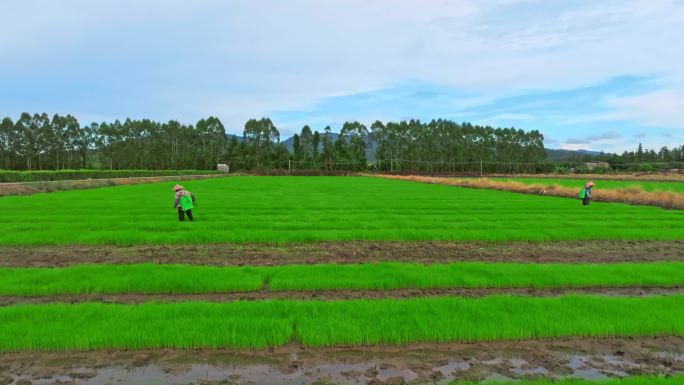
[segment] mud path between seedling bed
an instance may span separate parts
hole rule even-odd
[[[356,384],[443,383],[463,379],[514,379],[570,376],[595,380],[637,374],[676,374],[684,371],[684,337],[647,337],[641,338],[578,338],[512,342],[495,342],[447,344],[415,344],[399,347],[391,346],[319,348],[307,348],[294,344],[267,350],[250,351],[228,350],[166,350],[23,353],[0,354],[0,381],[4,384],[17,384],[24,380],[45,384],[67,383],[84,385],[161,383],[168,384],[246,384],[296,384],[335,383]]]
[[[590,294],[615,297],[624,296],[684,295],[684,287],[670,288],[626,287],[625,288],[541,289],[500,288],[482,289],[406,289],[384,290],[327,290],[305,291],[289,291],[273,292],[266,290],[250,292],[208,293],[196,294],[119,294],[59,295],[32,297],[8,296],[0,296],[0,306],[6,306],[20,304],[71,303],[93,302],[135,304],[147,302],[175,302],[198,301],[219,302],[242,301],[254,301],[278,299],[303,300],[339,300],[362,299],[401,298],[414,298],[438,296],[478,297],[499,294],[530,296],[553,296],[572,293],[577,294]]]
[[[0,266],[15,267],[64,266],[87,263],[177,263],[219,265],[271,265],[325,263],[355,263],[388,261],[426,263],[441,263],[455,261],[574,263],[597,263],[671,261],[684,261],[684,241],[573,241],[551,242],[510,242],[492,243],[480,242],[414,241],[366,241],[326,242],[284,245],[248,244],[180,245],[118,246],[87,246],[73,245],[0,247]]]

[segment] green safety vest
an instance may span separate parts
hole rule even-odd
[[[586,189],[580,189],[579,192],[579,197],[580,199],[584,199],[586,196]]]
[[[180,205],[183,211],[186,211],[191,209],[194,207],[193,204],[191,195],[187,194],[189,195],[182,196],[180,199]]]

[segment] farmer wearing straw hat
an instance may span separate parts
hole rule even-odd
[[[173,189],[175,192],[174,208],[178,208],[179,221],[184,221],[185,214],[187,214],[189,221],[193,221],[192,209],[196,200],[194,194],[186,190],[182,185],[176,184]]]
[[[591,181],[586,184],[584,189],[580,190],[580,197],[582,201],[583,206],[588,206],[591,198],[591,195],[592,189],[595,185],[596,184],[592,181]]]

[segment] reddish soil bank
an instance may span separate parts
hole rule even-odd
[[[376,299],[387,298],[412,298],[442,296],[476,297],[499,294],[530,296],[553,296],[572,293],[581,294],[591,294],[605,296],[642,296],[665,295],[684,295],[684,287],[666,288],[633,287],[617,288],[598,288],[568,289],[531,289],[509,288],[474,289],[414,289],[374,290],[337,290],[291,291],[273,292],[266,290],[243,292],[188,294],[111,294],[59,295],[30,297],[14,296],[0,296],[0,306],[6,306],[20,304],[41,304],[58,302],[65,303],[97,302],[110,303],[135,304],[147,302],[175,302],[198,301],[218,302],[241,301],[255,301],[273,299],[312,300],[324,300]]]
[[[0,267],[63,266],[87,263],[176,263],[218,265],[269,265],[331,263],[356,263],[388,261],[426,263],[440,263],[460,261],[543,263],[597,263],[675,261],[684,261],[684,241],[570,241],[548,242],[505,242],[499,243],[428,241],[348,241],[282,245],[246,244],[170,245],[129,246],[125,247],[107,246],[0,246]]]
[[[158,183],[168,181],[194,180],[211,178],[226,177],[226,174],[208,174],[206,175],[192,175],[170,176],[144,177],[117,178],[103,179],[68,180],[58,181],[19,182],[15,183],[0,183],[0,197],[11,195],[30,195],[38,193],[73,190],[80,190],[123,185],[136,184]]]
[[[413,384],[444,383],[455,380],[512,379],[529,379],[547,377],[576,377],[594,379],[642,374],[672,375],[684,371],[684,337],[645,337],[641,338],[576,338],[513,342],[494,342],[447,344],[415,344],[397,347],[391,346],[320,348],[307,348],[294,344],[267,350],[251,351],[221,350],[187,350],[112,351],[0,354],[0,384],[38,383],[103,384],[107,383],[128,384],[158,383],[175,384],[327,384],[334,383],[357,384]]]

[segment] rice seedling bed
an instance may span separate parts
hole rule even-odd
[[[457,263],[424,265],[406,263],[293,265],[252,267],[142,264],[120,265],[78,265],[62,268],[0,268],[0,296],[28,296],[137,293],[146,294],[173,294],[259,291],[267,287],[271,291],[352,290],[387,290],[413,288],[422,289],[463,288],[471,289],[488,288],[532,288],[537,289],[560,288],[632,287],[684,287],[684,262],[596,264],[534,264],[461,262]]]
[[[296,340],[307,346],[399,344],[425,341],[433,342],[519,340],[579,336],[684,336],[684,296],[633,298],[611,298],[591,296],[567,295],[556,297],[540,298],[509,296],[492,296],[480,298],[440,298],[393,300],[311,301],[275,301],[218,303],[195,302],[129,305],[93,303],[77,304],[19,305],[0,308],[0,351],[123,349],[169,348],[261,348],[277,346]]]
[[[5,226],[0,238],[1,245],[80,244],[171,244],[234,243],[284,243],[341,240],[478,240],[482,241],[623,239],[673,240],[684,239],[684,211],[610,203],[594,203],[589,207],[582,207],[579,201],[554,197],[523,195],[500,191],[481,190],[361,177],[232,177],[189,182],[187,187],[198,196],[198,204],[194,211],[197,222],[179,223],[172,205],[172,183],[112,187],[105,189],[5,197],[0,200],[0,219]]]

